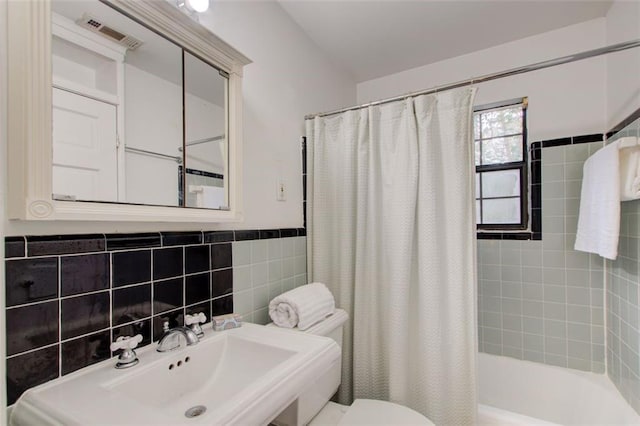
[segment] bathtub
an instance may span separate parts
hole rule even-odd
[[[640,417],[626,402],[606,375],[597,374],[546,365],[504,357],[480,353],[478,358],[479,380],[479,396],[478,425],[640,425]]]

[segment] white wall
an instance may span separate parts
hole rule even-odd
[[[605,118],[606,96],[605,90],[606,72],[606,58],[600,57],[480,84],[475,104],[480,105],[525,96],[529,97],[528,123],[530,141],[549,139],[579,134],[598,133],[606,131]],[[362,103],[445,84],[600,47],[605,44],[605,21],[601,18],[523,39],[425,66],[416,68],[358,84],[358,102]]]
[[[637,109],[640,108],[640,47],[622,52],[607,55],[607,108],[608,128],[615,126]],[[640,38],[640,1],[616,1],[609,10],[606,17],[606,38],[607,44],[613,44]]]
[[[6,129],[7,120],[6,97],[7,84],[5,71],[7,67],[6,61],[7,53],[7,36],[6,32],[7,26],[7,12],[6,1],[0,0],[0,71],[0,114],[0,199],[3,201],[0,204],[0,224],[4,224],[6,215],[6,154],[6,142],[7,138]],[[5,278],[4,263],[4,241],[5,233],[2,225],[0,228],[0,311],[4,312],[5,308],[5,290],[4,282]],[[5,408],[6,406],[6,387],[5,383],[6,371],[6,362],[0,362],[0,377],[3,382],[0,386],[0,425],[6,424]],[[3,313],[0,317],[0,359],[6,359],[6,349],[5,345],[6,339],[5,315]]]
[[[325,57],[318,53],[317,48],[288,17],[277,3],[270,1],[216,1],[201,22],[253,60],[252,64],[245,67],[244,82],[244,150],[245,162],[244,175],[246,228],[264,227],[303,226],[300,138],[304,133],[304,114],[355,104],[355,85],[346,73],[331,66]],[[287,200],[283,202],[276,201],[276,185],[278,177],[282,177],[287,187]]]
[[[299,227],[303,225],[300,138],[304,129],[303,115],[312,112],[338,108],[354,104],[356,99],[355,85],[348,73],[336,68],[317,47],[287,15],[275,1],[259,2],[212,2],[212,9],[201,19],[202,23],[254,61],[245,68],[244,83],[244,223],[218,225],[90,222],[86,223],[60,222],[45,222],[29,223],[6,221],[5,226],[6,235],[35,235],[92,232],[139,232],[163,230],[185,230],[206,229]],[[276,182],[279,176],[286,181],[288,193],[286,202],[276,202]],[[6,154],[6,142],[2,140],[0,148],[2,162]],[[0,43],[6,43],[5,26],[1,26]],[[0,76],[6,76],[6,67],[1,67]],[[1,91],[0,99],[4,103],[6,91]],[[5,7],[5,0],[0,0],[0,4]]]

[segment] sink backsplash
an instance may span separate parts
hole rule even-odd
[[[29,388],[112,357],[109,344],[119,336],[141,334],[144,338],[141,347],[157,340],[162,334],[163,321],[168,321],[172,327],[183,324],[185,314],[204,312],[209,322],[211,316],[234,312],[242,314],[247,321],[264,323],[268,320],[267,307],[270,298],[281,292],[306,283],[306,234],[304,229],[287,229],[197,232],[167,232],[136,234],[107,234],[9,237],[5,238],[7,357],[7,379],[8,403],[13,404],[22,393]]]

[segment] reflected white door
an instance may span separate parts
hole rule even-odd
[[[107,201],[118,201],[116,106],[62,90],[53,88],[53,194],[73,196],[78,200]]]

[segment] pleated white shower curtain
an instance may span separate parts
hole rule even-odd
[[[337,305],[350,313],[343,348],[343,376],[339,396],[340,402],[349,403],[358,397],[387,400],[408,406],[426,415],[438,425],[474,424],[476,411],[476,300],[474,182],[474,153],[471,121],[475,88],[463,88],[431,95],[426,95],[307,121],[308,213],[308,273],[312,280],[326,283],[336,298]]]

